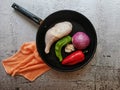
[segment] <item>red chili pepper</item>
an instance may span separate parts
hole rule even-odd
[[[76,51],[72,53],[65,58],[63,59],[62,64],[65,65],[74,65],[81,62],[85,59],[85,56],[83,52],[78,50],[79,51]]]

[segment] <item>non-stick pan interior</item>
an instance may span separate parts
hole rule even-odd
[[[44,20],[39,29],[37,34],[36,41],[37,49],[40,55],[45,62],[47,64],[51,67],[56,70],[63,71],[72,71],[77,70],[86,65],[92,58],[96,50],[97,42],[97,38],[96,33],[92,24],[91,23],[86,17],[79,13],[74,11],[68,10],[61,10],[63,11],[59,11],[54,13],[50,15]],[[55,54],[55,44],[56,42],[53,44],[50,50],[50,52],[51,53],[47,54],[44,52],[45,46],[45,35],[48,29],[55,25],[55,24],[59,22],[63,22],[64,21],[68,21],[72,23],[73,27],[72,31],[69,35],[72,37],[76,32],[81,31],[85,32],[90,38],[91,42],[88,48],[87,48],[83,51],[87,50],[88,51],[85,55],[85,60],[81,63],[75,64],[77,65],[69,66],[65,66],[61,64]],[[62,53],[64,59],[65,57],[70,54],[68,54],[64,52],[64,48],[63,46]]]

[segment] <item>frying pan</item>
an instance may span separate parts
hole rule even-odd
[[[89,63],[93,57],[95,53],[97,45],[97,37],[96,32],[91,22],[83,15],[75,11],[71,10],[63,10],[57,11],[53,13],[48,16],[43,20],[20,6],[15,3],[13,3],[12,7],[16,10],[23,14],[32,20],[36,23],[40,25],[40,26],[37,33],[36,38],[36,44],[38,52],[41,57],[45,63],[53,69],[59,71],[73,71],[78,70]],[[45,35],[48,29],[55,25],[56,23],[63,22],[63,21],[67,21],[71,22],[73,26],[73,28],[72,32],[68,35],[73,36],[76,32],[80,31],[84,32],[89,36],[91,41],[89,46],[84,50],[86,50],[89,52],[85,53],[85,60],[82,62],[75,65],[69,66],[65,66],[61,64],[55,54],[55,42],[52,46],[50,50],[50,52],[51,53],[47,54],[44,52],[45,46]],[[63,48],[62,53],[63,58],[65,58],[68,54],[65,53]]]

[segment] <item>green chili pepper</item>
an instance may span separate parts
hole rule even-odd
[[[61,62],[63,59],[61,52],[63,46],[64,46],[72,41],[72,38],[69,36],[67,36],[63,38],[58,41],[57,42],[55,46],[55,53],[59,60]]]

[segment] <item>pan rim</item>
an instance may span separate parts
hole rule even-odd
[[[57,71],[66,72],[72,72],[78,70],[79,70],[85,66],[91,61],[95,54],[97,47],[97,34],[95,29],[93,25],[89,19],[84,15],[76,11],[72,10],[61,10],[54,12],[45,18],[41,24],[37,33],[36,38],[36,42],[37,50],[42,59],[48,66]],[[91,24],[92,28],[92,30],[94,31],[95,39],[94,40],[95,44],[93,52],[92,50],[92,55],[90,57],[85,63],[78,67],[70,70],[69,68],[69,70],[59,69],[47,63],[46,60],[44,60],[38,48],[38,38],[37,40],[38,36],[38,33],[40,29],[40,28],[44,23],[45,22],[47,21],[47,18],[57,13],[59,13],[60,12],[69,12],[74,13],[72,12],[77,13],[86,19],[89,24]]]

